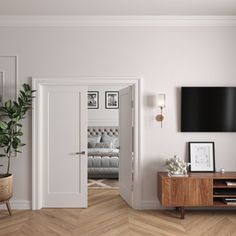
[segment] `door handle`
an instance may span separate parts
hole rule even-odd
[[[79,155],[85,155],[85,151],[80,151],[82,152],[77,152],[74,154]]]

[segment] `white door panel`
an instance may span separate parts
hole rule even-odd
[[[132,176],[132,154],[133,156],[132,149],[133,142],[132,131],[132,116],[133,118],[132,109],[132,87],[130,86],[119,91],[119,100],[120,104],[119,113],[119,136],[120,142],[119,165],[119,190],[120,194],[125,201],[132,207],[133,196],[132,191],[132,183],[133,185]]]
[[[43,183],[43,207],[87,207],[87,160],[86,155],[79,155],[75,153],[87,150],[87,86],[44,86],[43,107],[44,113],[43,122],[44,132],[43,149],[44,154],[43,165],[43,172],[44,176]]]

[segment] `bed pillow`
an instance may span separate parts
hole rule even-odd
[[[118,158],[119,154],[119,150],[117,149],[111,148],[113,149],[109,148],[89,148],[88,151],[88,156],[117,156]]]
[[[120,147],[119,143],[119,139],[118,136],[115,140],[114,138],[113,145],[115,149],[119,149],[119,145]]]
[[[113,147],[112,143],[105,142],[101,143],[98,143],[88,142],[88,148],[113,148]]]
[[[88,142],[88,148],[95,148],[95,146],[97,143],[92,142]]]
[[[95,144],[95,148],[113,148],[113,146],[111,142],[100,142],[102,143],[97,143]]]
[[[92,136],[88,137],[88,143],[100,143],[101,140],[101,136]]]
[[[117,149],[119,146],[119,138],[117,137],[107,135],[103,135],[101,141],[102,142],[110,142],[112,146],[112,148]]]

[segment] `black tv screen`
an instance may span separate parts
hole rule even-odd
[[[236,87],[181,87],[181,132],[236,132]]]

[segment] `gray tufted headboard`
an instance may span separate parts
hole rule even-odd
[[[88,137],[101,135],[106,134],[110,136],[118,137],[119,135],[118,127],[114,126],[89,126],[88,129]]]

